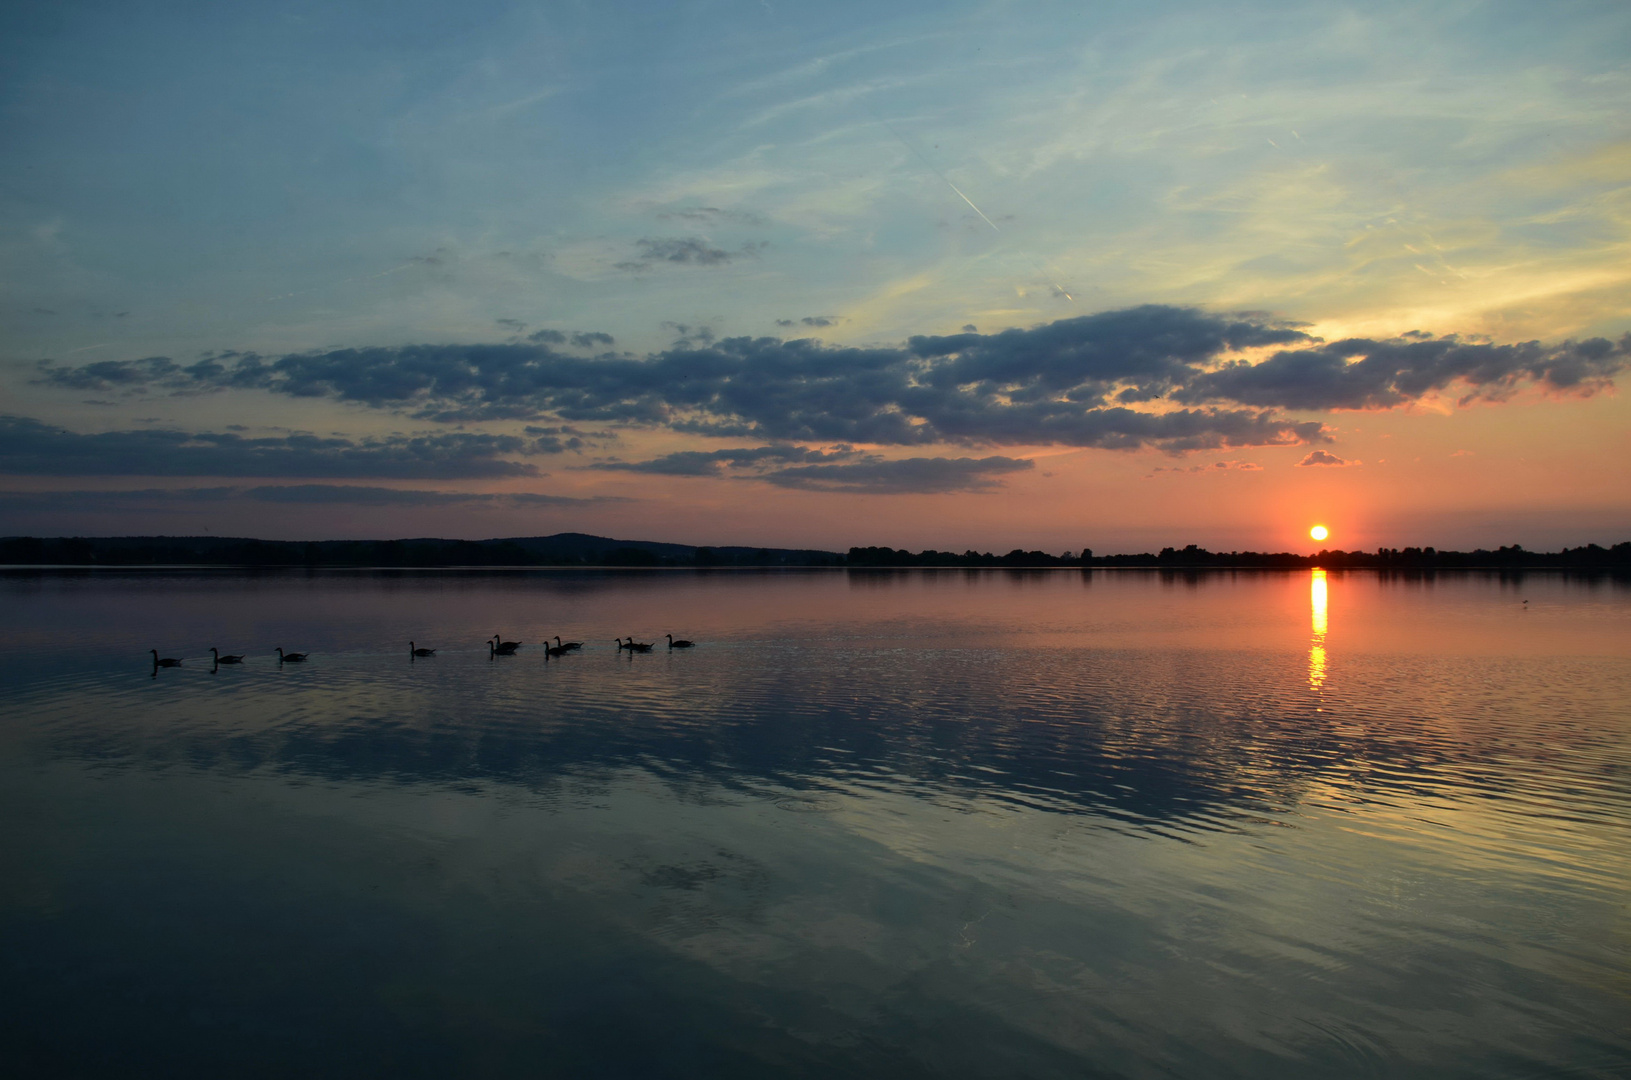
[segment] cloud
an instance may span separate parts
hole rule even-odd
[[[579,451],[592,444],[616,443],[618,439],[615,433],[598,432],[569,426],[544,426],[528,425],[523,428],[524,433],[534,439],[530,453],[563,453],[569,451]]]
[[[93,512],[105,510],[149,508],[162,502],[173,508],[178,504],[215,504],[234,498],[240,490],[232,487],[212,487],[208,488],[68,491],[0,491],[0,513],[30,513]]]
[[[893,460],[841,446],[826,450],[783,444],[749,448],[678,452],[647,461],[594,463],[586,468],[693,477],[725,477],[762,481],[783,487],[807,490],[875,494],[939,493],[955,491],[988,491],[1003,485],[996,475],[1033,468],[1031,460],[992,456],[984,459],[925,457]]]
[[[683,220],[711,224],[725,222],[753,226],[762,226],[767,223],[762,216],[752,212],[707,206],[674,209],[660,212],[656,215],[659,219],[670,220]]]
[[[635,501],[617,496],[581,498],[528,492],[506,493],[465,493],[352,485],[300,484],[249,487],[220,487],[163,489],[50,491],[46,492],[0,491],[0,513],[50,513],[161,509],[172,511],[194,504],[214,505],[237,501],[292,505],[334,505],[428,507],[463,505],[498,506],[584,506]]]
[[[717,336],[710,326],[704,325],[693,326],[671,321],[664,321],[661,325],[663,329],[669,330],[677,334],[671,347],[675,349],[691,349],[701,346],[710,346],[717,340]]]
[[[612,461],[596,463],[586,467],[591,469],[625,471],[674,476],[720,476],[728,468],[752,468],[774,464],[823,462],[858,457],[858,452],[847,449],[824,451],[792,445],[775,445],[754,448],[675,452],[653,460],[633,462]]]
[[[616,269],[636,273],[647,272],[664,264],[708,267],[723,266],[745,257],[755,257],[768,245],[763,242],[749,242],[734,251],[712,245],[709,241],[699,238],[643,238],[634,243],[639,253],[636,258],[615,264]]]
[[[815,328],[825,328],[834,326],[843,320],[838,316],[832,315],[820,315],[816,316],[808,316],[797,319],[775,319],[775,325],[782,327],[793,327],[799,325]]]
[[[814,491],[868,494],[920,494],[989,491],[1003,486],[1000,475],[1033,469],[1033,461],[993,456],[981,459],[963,458],[912,458],[896,460],[871,459],[851,464],[821,464],[793,466],[763,474],[759,479],[783,487]]]
[[[55,367],[48,360],[40,365],[40,382],[68,389],[105,391],[123,389],[144,389],[150,384],[161,384],[174,380],[183,369],[168,357],[155,356],[131,361],[104,361],[73,367]]]
[[[165,357],[72,366],[40,365],[39,381],[68,388],[131,392],[256,389],[296,397],[326,397],[445,423],[513,419],[665,428],[683,433],[784,442],[1002,446],[1063,445],[1117,449],[1156,448],[1172,452],[1328,442],[1322,422],[1286,416],[1284,410],[1392,408],[1459,385],[1491,400],[1527,384],[1584,395],[1605,387],[1631,362],[1631,339],[1495,346],[1415,333],[1394,339],[1321,342],[1300,327],[1257,312],[1224,316],[1189,308],[1149,305],[998,332],[912,337],[899,346],[835,346],[809,338],[739,337],[716,340],[710,330],[676,324],[673,346],[644,356],[606,353],[588,358],[559,351],[570,340],[582,347],[605,344],[599,337],[542,330],[523,343],[373,347],[292,354],[276,358],[224,352],[184,367]]]
[[[1251,462],[1236,460],[1214,462],[1208,465],[1196,465],[1188,467],[1157,467],[1152,471],[1151,476],[1163,474],[1213,474],[1229,471],[1243,471],[1250,472],[1263,471],[1262,465]]]
[[[194,433],[162,429],[80,434],[24,417],[0,415],[0,474],[70,476],[100,475],[379,478],[489,478],[537,475],[537,467],[500,456],[551,453],[550,437],[534,440],[517,436],[443,432],[426,435],[352,439],[299,434],[252,438],[230,433]]]
[[[340,485],[307,484],[303,485],[269,485],[242,490],[242,496],[255,501],[277,503],[429,506],[456,504],[513,504],[543,506],[584,506],[602,503],[632,501],[617,497],[598,497],[582,498],[533,493],[471,493]]]
[[[527,336],[527,341],[548,345],[571,345],[580,349],[610,348],[616,343],[612,335],[600,331],[571,333],[550,329],[537,331]]]
[[[1363,464],[1356,460],[1346,460],[1322,450],[1314,450],[1307,454],[1303,459],[1296,463],[1298,467],[1338,467],[1355,466]]]
[[[472,496],[461,493],[344,485],[304,484],[300,485],[271,485],[242,490],[236,494],[253,501],[283,504],[314,505],[323,504],[432,506],[472,501]]]
[[[1320,410],[1393,408],[1460,384],[1468,388],[1462,400],[1500,400],[1522,384],[1533,383],[1551,391],[1589,393],[1602,389],[1631,362],[1631,333],[1614,343],[1602,337],[1547,346],[1535,341],[1503,345],[1464,341],[1455,335],[1432,339],[1417,332],[1390,340],[1348,339],[1321,346],[1281,352],[1259,363],[1238,362],[1195,377],[1173,397],[1182,402],[1226,401],[1252,406]]]

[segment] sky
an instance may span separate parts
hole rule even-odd
[[[571,531],[695,544],[1117,552],[1196,543],[1216,550],[1610,544],[1631,538],[1631,411],[1617,387],[1631,364],[1631,5],[1607,3],[790,3],[780,0],[637,3],[13,3],[0,7],[0,535],[245,535],[279,539],[519,536]]]

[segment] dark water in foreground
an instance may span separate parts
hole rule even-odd
[[[9,1075],[1509,1077],[1631,1075],[1631,590],[1555,577],[1442,576],[1430,582],[1301,573],[1166,578],[1150,573],[481,573],[264,575],[162,572],[0,576],[0,1067]],[[581,653],[551,662],[534,646],[493,661],[479,642],[496,630],[531,644],[557,632],[589,642]],[[690,652],[618,653],[614,634],[658,641],[669,630],[702,643]],[[254,655],[212,674],[208,646]],[[146,649],[188,660],[154,674]],[[279,669],[274,645],[314,655]],[[410,663],[409,638],[442,651]]]

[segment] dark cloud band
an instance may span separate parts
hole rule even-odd
[[[1171,395],[1180,402],[1228,401],[1251,406],[1316,410],[1393,408],[1459,384],[1466,388],[1465,398],[1500,399],[1525,382],[1555,390],[1591,392],[1606,387],[1631,359],[1631,334],[1615,343],[1601,337],[1548,347],[1536,342],[1502,345],[1466,342],[1454,337],[1420,340],[1348,339],[1322,346],[1281,352],[1257,364],[1234,364],[1196,376]]]
[[[579,498],[527,492],[509,493],[453,492],[339,484],[294,484],[239,487],[150,488],[131,490],[84,490],[36,492],[0,491],[0,514],[21,514],[95,512],[159,509],[170,512],[240,501],[301,506],[330,505],[409,508],[463,506],[520,507],[579,507],[632,501],[616,497]]]
[[[1631,334],[1622,340],[1494,345],[1414,334],[1391,340],[1318,341],[1299,327],[1262,315],[1221,316],[1189,308],[1147,306],[1063,320],[1026,330],[911,337],[903,347],[833,347],[812,339],[682,337],[675,347],[643,357],[606,353],[591,358],[557,352],[555,337],[513,344],[378,347],[264,357],[228,353],[185,366],[161,357],[69,367],[42,364],[41,381],[80,390],[131,392],[254,389],[297,397],[333,398],[440,422],[521,419],[661,427],[694,434],[794,442],[993,446],[1043,445],[1184,451],[1329,441],[1321,422],[1288,418],[1277,411],[1389,408],[1453,388],[1494,399],[1527,385],[1585,394],[1608,385],[1631,362]]]
[[[546,435],[534,440],[517,436],[454,432],[357,440],[301,434],[251,438],[230,433],[196,433],[161,429],[82,434],[22,417],[0,415],[0,474],[67,476],[208,476],[237,477],[449,479],[495,478],[538,475],[537,467],[505,456],[546,453],[559,447],[558,435]]]

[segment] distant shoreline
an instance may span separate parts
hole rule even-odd
[[[1372,552],[1327,550],[1312,554],[1208,551],[1195,545],[1144,553],[1096,555],[1089,549],[1057,555],[1016,549],[1006,554],[899,550],[886,547],[851,547],[848,552],[739,546],[696,546],[565,533],[548,536],[467,541],[428,538],[380,541],[281,541],[220,537],[0,537],[0,566],[21,569],[76,569],[99,568],[462,570],[505,569],[1085,569],[1242,570],[1360,569],[1408,572],[1447,570],[1543,570],[1631,575],[1631,540],[1607,548],[1594,544],[1552,552],[1530,552],[1517,545],[1463,552],[1424,547],[1382,548]]]

